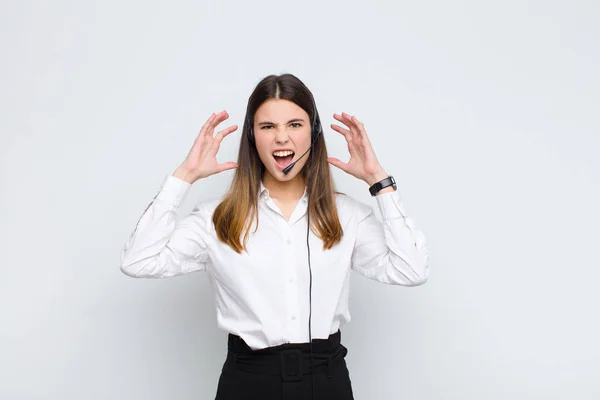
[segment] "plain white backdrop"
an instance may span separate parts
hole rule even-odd
[[[600,192],[600,76],[600,3],[593,1],[420,1],[336,2],[200,1],[196,2],[74,1],[11,1],[0,3],[0,160],[0,399],[213,399],[226,351],[226,333],[217,329],[212,289],[204,272],[160,280],[131,279],[119,271],[119,253],[165,176],[182,162],[209,114],[226,109],[231,116],[219,129],[235,124],[240,128],[223,141],[218,161],[235,161],[247,99],[255,85],[266,75],[291,72],[314,92],[330,156],[349,160],[345,139],[330,128],[334,111],[354,114],[363,121],[381,165],[395,177],[409,213],[428,240],[431,266],[430,281],[418,287],[387,286],[352,273],[351,322],[341,330],[356,399],[578,399],[600,398],[599,294]],[[182,217],[199,201],[224,193],[234,172],[227,171],[195,183],[181,209]],[[332,166],[337,189],[376,207],[366,184]]]

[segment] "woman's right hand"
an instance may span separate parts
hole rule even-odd
[[[177,169],[173,175],[190,183],[193,183],[198,180],[229,169],[237,168],[238,164],[234,162],[226,162],[218,165],[216,156],[223,138],[237,129],[237,124],[220,131],[213,137],[214,130],[218,124],[222,122],[229,117],[229,114],[224,110],[218,114],[213,113],[202,127],[192,147],[183,163]]]

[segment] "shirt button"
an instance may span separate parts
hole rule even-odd
[[[289,282],[293,282],[294,278],[290,278],[289,281]]]
[[[296,318],[296,316],[294,315],[290,318],[293,320],[297,319]]]
[[[287,244],[291,244],[292,243],[291,239],[288,238],[286,241]]]

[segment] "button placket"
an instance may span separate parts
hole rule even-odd
[[[290,337],[294,337],[298,334],[297,329],[297,325],[299,313],[298,304],[298,288],[296,284],[296,267],[295,262],[296,258],[295,249],[293,245],[292,225],[288,224],[286,220],[282,225],[282,232],[284,232],[285,249],[284,260],[285,269],[284,271],[284,275],[286,283],[286,299],[287,307],[288,333]]]
[[[294,277],[295,279],[294,272],[296,271],[292,270],[289,275],[288,282],[292,283],[293,281],[294,283]],[[286,244],[288,245],[288,248],[291,247],[292,243],[292,240],[289,236],[286,240]],[[291,227],[290,228],[291,230]]]

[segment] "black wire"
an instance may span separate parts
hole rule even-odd
[[[309,344],[311,364],[310,366],[312,381],[312,398],[315,399],[314,390],[314,366],[312,350],[311,318],[312,310],[312,271],[310,259],[309,233],[310,231],[310,200],[307,203],[307,241],[308,257],[310,277],[309,302]],[[313,175],[312,171],[314,167],[312,161],[312,150],[310,154],[311,168],[311,172],[309,175],[309,188],[311,188],[312,176]],[[308,199],[310,199],[310,191],[309,193]]]
[[[314,368],[314,364],[312,350],[312,331],[311,327],[312,303],[312,273],[309,241],[310,225],[310,201],[307,202],[307,245],[309,268],[310,277],[309,300],[309,345],[311,365],[310,365],[312,385],[312,399],[315,399],[314,377],[315,373]],[[313,155],[314,147],[310,152],[309,156],[310,160],[309,189],[312,189],[312,182],[314,167]],[[313,125],[313,128],[318,130],[314,140],[316,141],[322,133],[322,126],[319,125],[316,129],[316,119],[317,113],[315,104],[315,113]],[[311,192],[309,191],[308,200],[310,200]],[[313,146],[315,143],[311,143]]]

